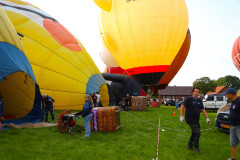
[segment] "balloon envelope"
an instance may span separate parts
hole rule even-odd
[[[117,74],[126,74],[124,70],[120,67],[110,67],[106,66],[104,70],[104,73],[108,73]]]
[[[3,113],[0,113],[6,119],[11,118],[11,120],[4,121],[4,123],[14,123],[35,122],[42,121],[43,117],[41,111],[41,95],[34,75],[26,54],[14,28],[11,23],[1,6],[0,7],[0,95],[2,95],[3,101]]]
[[[119,66],[113,57],[105,47],[103,47],[102,50],[101,54],[101,58],[105,65],[109,66],[110,67],[119,67]]]
[[[232,53],[232,59],[234,64],[239,71],[240,71],[240,37],[238,37],[233,46]]]
[[[186,37],[177,55],[174,59],[169,68],[162,78],[159,82],[158,85],[159,85],[165,88],[171,81],[178,72],[184,63],[186,59],[189,52],[191,41],[191,34],[189,29],[186,36]]]
[[[74,109],[78,110],[82,108],[85,102],[84,97],[86,93],[91,94],[94,92],[100,91],[102,104],[108,107],[109,101],[108,88],[104,79],[96,66],[81,43],[63,26],[51,16],[45,12],[34,6],[19,0],[8,0],[10,1],[0,0],[1,4],[5,10],[16,30],[27,53],[37,81],[40,87],[42,93],[46,93],[55,99],[54,105],[55,109]]]
[[[188,28],[188,11],[184,0],[141,0],[132,1],[116,0],[112,0],[111,8],[107,10],[102,10],[100,23],[101,25],[101,35],[105,46],[109,51],[117,62],[119,66],[125,70],[128,75],[131,75],[143,85],[154,85],[158,83],[176,56],[186,36]],[[105,2],[107,7],[110,4],[103,0],[101,6],[97,3],[102,9]]]

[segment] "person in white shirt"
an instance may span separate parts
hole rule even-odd
[[[96,92],[97,100],[97,107],[99,107],[100,100],[101,94],[100,96],[99,92]]]

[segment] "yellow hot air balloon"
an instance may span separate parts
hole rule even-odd
[[[188,28],[188,12],[186,4],[184,0],[93,0],[102,9],[101,13],[100,26],[101,24],[100,30],[104,45],[108,49],[119,65],[119,66],[125,70],[128,75],[131,75],[138,80],[144,85],[153,85],[158,83],[173,61],[184,41]]]
[[[109,66],[110,67],[119,67],[119,66],[113,57],[105,47],[103,47],[101,53],[101,58],[105,65]]]
[[[53,97],[55,101],[54,105],[55,109],[74,109],[78,110],[82,108],[85,102],[84,96],[86,93],[91,94],[94,92],[100,91],[102,104],[106,107],[109,103],[108,87],[100,72],[81,43],[63,26],[51,16],[45,12],[34,6],[19,0],[0,0],[0,2],[15,28],[28,55],[37,81],[40,87],[42,93],[45,93]]]
[[[36,80],[24,49],[12,24],[8,17],[0,5],[0,94],[3,99],[3,108],[0,108],[0,116],[4,115],[2,116],[7,120],[3,123],[20,123],[42,121],[41,104],[41,95]]]

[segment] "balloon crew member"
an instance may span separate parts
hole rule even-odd
[[[177,111],[179,107],[179,99],[180,98],[176,97],[176,102],[175,100],[176,107]]]
[[[95,94],[95,92],[93,92],[92,97],[91,95],[94,106],[93,105],[94,109],[96,107],[97,97]]]
[[[230,122],[231,126],[230,131],[230,136],[231,154],[231,158],[227,159],[230,160],[235,160],[236,158],[238,147],[238,145],[240,141],[240,97],[237,96],[237,94],[236,90],[232,88],[228,88],[226,92],[225,91],[226,96],[232,103],[230,109]]]
[[[52,119],[53,120],[54,120],[53,107],[53,105],[54,99],[53,99],[49,96],[47,94],[43,94],[42,96],[45,106],[45,122],[48,122],[48,112],[50,111]]]
[[[130,98],[129,94],[127,94],[125,99],[125,103],[124,107],[125,111],[128,111],[128,109],[130,102]]]
[[[2,123],[1,123],[4,119],[2,115],[3,113],[3,104],[4,106],[3,102],[3,98],[0,92],[0,133],[2,130]]]
[[[186,98],[181,106],[180,117],[180,121],[183,122],[184,122],[184,109],[186,109],[185,118],[187,123],[191,129],[192,133],[188,143],[188,149],[193,150],[200,153],[199,148],[200,130],[199,117],[200,119],[200,113],[201,111],[204,115],[208,124],[210,124],[210,119],[209,119],[205,109],[204,109],[202,101],[198,98],[199,94],[199,89],[197,88],[193,88],[192,91],[192,96]]]
[[[97,107],[99,107],[100,101],[101,94],[100,96],[99,92],[96,92],[97,102]]]
[[[86,102],[84,106],[82,111],[77,113],[76,112],[76,116],[79,115],[83,115],[81,116],[85,119],[84,120],[85,136],[83,138],[92,136],[91,135],[91,127],[90,123],[92,116],[92,109],[94,105],[93,102],[92,97],[88,94],[85,95],[85,100]]]

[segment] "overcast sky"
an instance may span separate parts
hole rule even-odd
[[[240,72],[235,67],[231,58],[232,47],[234,42],[240,34],[240,0],[186,0],[189,13],[189,26],[192,39],[190,51],[186,60],[183,66],[169,85],[186,86],[190,86],[195,79],[206,76],[215,79],[229,75],[240,77]],[[101,72],[105,66],[100,58],[101,45],[102,46],[99,34],[98,21],[100,10],[92,0],[25,0],[28,2],[40,8],[50,14],[70,31],[74,35],[80,40],[98,67]]]

